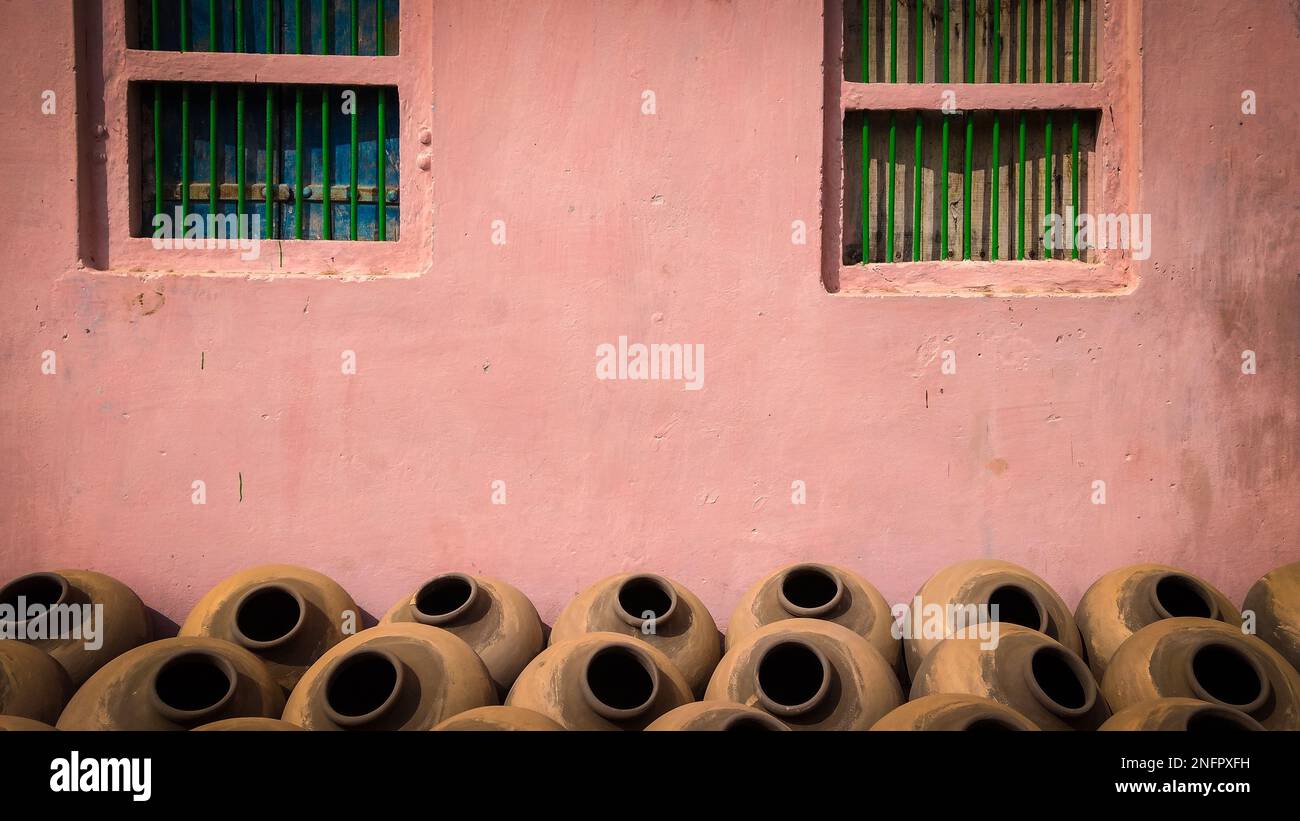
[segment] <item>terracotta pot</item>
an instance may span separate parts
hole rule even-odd
[[[303,728],[277,718],[261,717],[240,717],[216,721],[193,728],[193,731],[239,731],[254,732],[277,731],[302,731]]]
[[[1138,564],[1116,570],[1101,577],[1085,592],[1076,610],[1076,620],[1086,648],[1086,658],[1096,678],[1101,681],[1109,660],[1124,640],[1143,627],[1163,619],[1187,616],[1205,617],[1236,625],[1241,624],[1239,611],[1223,594],[1203,579],[1173,567],[1157,564]]]
[[[877,731],[1037,731],[1041,729],[1031,721],[1011,708],[994,700],[966,694],[935,694],[921,697],[897,708],[877,722],[871,729]]]
[[[700,600],[683,586],[657,575],[637,573],[612,576],[589,587],[567,605],[557,618],[552,628],[550,643],[554,645],[592,632],[611,632],[635,637],[649,644],[666,655],[686,678],[694,694],[701,694],[722,654],[722,640],[712,616]]]
[[[1247,595],[1242,609],[1254,612],[1255,618],[1256,635],[1283,656],[1296,670],[1300,672],[1300,561],[1273,569],[1252,586]]]
[[[835,623],[813,619],[799,618],[778,621],[758,629],[730,649],[717,668],[707,688],[706,699],[729,701],[756,707],[780,719],[794,730],[865,730],[904,701],[894,670],[862,636]]]
[[[665,654],[649,644],[628,636],[598,631],[552,645],[528,665],[518,678],[506,701],[508,706],[525,708],[544,715],[568,730],[640,730],[668,711],[693,700],[689,684]]]
[[[60,629],[59,625],[68,623],[52,613],[25,620],[20,613],[15,621],[0,625],[0,636],[8,638],[17,634],[44,637],[25,639],[28,643],[48,653],[66,670],[74,686],[79,686],[111,659],[152,639],[152,625],[148,612],[139,598],[130,588],[109,576],[86,570],[59,570],[29,574],[15,579],[0,588],[0,606],[39,605],[47,609],[57,605],[78,607],[74,618],[67,609],[73,630]],[[93,634],[95,649],[87,649],[88,640]],[[96,613],[102,613],[102,619],[96,619]],[[47,637],[53,631],[57,637]]]
[[[62,666],[45,652],[24,642],[0,639],[0,714],[50,723],[55,722],[74,689],[68,675]]]
[[[360,610],[344,589],[323,574],[304,568],[288,565],[266,565],[239,572],[220,582],[203,596],[191,611],[180,629],[180,636],[211,636],[236,643],[261,658],[274,678],[286,692],[291,691],[304,672],[329,649],[343,640],[345,622],[355,629],[360,627]]]
[[[1136,703],[1118,712],[1098,728],[1104,731],[1199,731],[1219,733],[1237,731],[1261,731],[1266,729],[1254,719],[1238,710],[1189,698],[1159,698]]]
[[[1300,729],[1300,677],[1278,653],[1257,637],[1243,634],[1240,628],[1207,619],[1185,617],[1161,620],[1134,633],[1112,657],[1102,684],[1102,692],[1116,711],[1153,698],[1193,698],[1245,712],[1268,729]]]
[[[277,717],[284,705],[283,694],[263,663],[249,651],[224,640],[207,637],[180,637],[155,641],[129,651],[105,665],[76,692],[58,720],[57,727],[62,730],[185,730],[221,719],[245,716]]]
[[[998,605],[998,621],[1039,631],[1054,639],[1076,655],[1083,652],[1082,640],[1072,614],[1061,598],[1044,580],[1022,567],[1001,560],[971,560],[955,564],[939,572],[924,584],[910,603],[903,635],[907,671],[914,679],[924,657],[943,639],[943,633],[928,629],[929,625],[944,623],[928,618],[935,612],[945,619],[974,607]],[[917,601],[922,605],[918,616]]]
[[[773,716],[761,710],[740,704],[721,701],[704,701],[683,705],[669,712],[646,727],[646,731],[789,731],[789,727]]]
[[[728,623],[725,647],[729,650],[757,629],[777,621],[794,618],[814,618],[836,623],[864,637],[884,658],[898,669],[902,669],[902,646],[892,629],[893,621],[890,606],[876,588],[860,576],[846,569],[829,565],[803,563],[784,567],[770,574],[748,590],[733,610]]]
[[[448,631],[416,623],[389,623],[359,632],[328,650],[304,675],[290,695],[282,718],[310,730],[428,730],[447,718],[470,709],[497,703],[495,687],[482,661],[464,641]]]
[[[544,628],[535,608],[528,598],[515,588],[498,580],[450,572],[431,579],[388,611],[381,622],[415,622],[441,628],[453,633],[468,643],[484,662],[502,697],[506,694],[520,672],[546,646]]]
[[[1012,624],[999,624],[996,645],[988,648],[980,639],[949,639],[939,642],[921,664],[911,689],[911,699],[938,694],[967,694],[992,699],[1014,710],[1044,730],[1095,729],[1111,714],[1088,667],[1078,655],[1042,633]]]
[[[49,724],[26,718],[16,716],[0,715],[0,731],[54,731],[56,728]]]
[[[549,718],[533,711],[511,706],[490,706],[473,709],[447,719],[432,729],[436,731],[560,731],[565,729]]]

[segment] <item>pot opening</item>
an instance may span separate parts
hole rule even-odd
[[[664,621],[674,612],[677,602],[676,591],[667,580],[648,575],[630,577],[620,585],[617,594],[619,614],[626,623],[639,627],[646,621],[652,619],[656,622]]]
[[[347,726],[359,725],[375,718],[396,700],[402,681],[400,663],[389,653],[376,650],[360,650],[343,657],[328,675],[325,687],[325,706],[330,717],[337,723]]]
[[[778,715],[791,716],[809,712],[824,698],[830,684],[830,666],[821,651],[809,643],[788,640],[777,643],[764,652],[757,665],[756,674],[759,701],[768,711]]]
[[[1199,583],[1185,576],[1179,575],[1168,575],[1159,579],[1155,586],[1155,599],[1158,611],[1166,618],[1185,617],[1217,618],[1217,610],[1211,598]]]
[[[242,644],[252,647],[264,647],[287,641],[300,627],[305,617],[305,603],[299,594],[285,586],[276,583],[255,588],[247,592],[236,606],[234,624],[237,636]]]
[[[416,593],[413,604],[417,617],[424,617],[420,620],[430,624],[447,623],[463,613],[471,604],[477,592],[477,585],[470,577],[459,574],[447,574],[433,579],[425,583]]]
[[[1070,716],[1082,715],[1092,708],[1096,697],[1096,685],[1080,660],[1058,647],[1041,647],[1033,653],[1030,667],[1031,681],[1036,687],[1036,695],[1046,708],[1059,715]]]
[[[13,580],[0,589],[0,604],[7,605],[15,609],[13,621],[22,622],[27,620],[26,608],[37,605],[46,609],[64,602],[68,595],[68,584],[64,578],[54,573],[33,573]],[[19,608],[21,598],[23,607]]]
[[[592,655],[587,664],[584,679],[584,692],[590,705],[600,714],[611,719],[632,718],[648,710],[656,697],[659,684],[658,672],[650,659],[636,649],[623,645],[613,645],[602,648]]]
[[[1020,731],[1024,729],[1002,718],[990,716],[973,719],[962,729],[967,732],[997,732]]]
[[[750,714],[737,714],[725,722],[721,729],[728,732],[734,731],[738,732],[777,731],[788,729],[777,719],[768,715],[758,716]]]
[[[827,569],[812,565],[804,565],[790,569],[782,579],[780,589],[780,598],[782,606],[793,615],[800,617],[816,617],[826,614],[838,604],[843,594],[843,587],[838,577]]]
[[[1254,731],[1258,726],[1246,715],[1235,710],[1211,706],[1205,709],[1199,710],[1188,717],[1185,727],[1186,731],[1219,733],[1226,732]]]
[[[988,597],[988,605],[997,607],[996,621],[1023,626],[1040,632],[1046,630],[1045,612],[1031,592],[1022,587],[1015,585],[1003,585],[993,590]]]
[[[214,713],[232,697],[236,686],[237,674],[228,660],[209,652],[198,651],[179,654],[164,663],[154,675],[153,692],[162,713],[173,720],[193,719]]]
[[[1268,693],[1269,685],[1257,663],[1237,648],[1224,644],[1212,643],[1195,650],[1190,662],[1193,688],[1202,699],[1216,702],[1248,712],[1262,704]]]

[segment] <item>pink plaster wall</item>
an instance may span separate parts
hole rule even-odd
[[[78,266],[74,32],[69,2],[0,2],[0,165],[6,185],[0,229],[0,577],[56,566],[89,566],[121,577],[164,615],[179,621],[208,585],[245,565],[272,560],[308,564],[340,580],[369,612],[380,611],[431,572],[456,568],[506,578],[527,591],[548,619],[585,584],[622,568],[652,568],[694,588],[722,621],[744,588],[776,564],[806,558],[848,564],[900,601],[943,565],[966,557],[1000,556],[1039,571],[1072,603],[1102,571],[1138,560],[1168,561],[1205,575],[1236,599],[1266,569],[1300,557],[1300,271],[1296,78],[1300,73],[1300,10],[1285,0],[1148,0],[1144,10],[1141,209],[1153,214],[1155,245],[1134,294],[1102,298],[867,298],[827,294],[821,282],[819,236],[823,35],[820,0],[437,0],[432,17],[434,249],[423,277],[380,281],[112,275]],[[706,387],[595,379],[595,347],[625,334],[634,341],[703,343]],[[58,114],[39,114],[42,90],[58,92]],[[1257,351],[1259,374],[1240,373],[1241,350]],[[1108,504],[1089,504],[1092,480],[1107,481]],[[809,244],[790,244],[794,219],[809,223]],[[1242,90],[1257,92],[1259,114],[1240,114]],[[492,480],[507,482],[508,505],[490,504]],[[792,480],[807,482],[807,506],[790,504]],[[493,219],[507,222],[507,246],[489,242]],[[940,374],[941,350],[956,352],[958,374]],[[358,374],[339,373],[343,350],[356,351]],[[58,375],[41,375],[41,354],[56,351]],[[191,504],[193,480],[207,482],[207,505]],[[640,114],[645,89],[657,95],[656,115]]]

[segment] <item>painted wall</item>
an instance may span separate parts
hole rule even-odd
[[[245,565],[273,560],[310,565],[338,579],[374,614],[433,572],[457,568],[516,582],[549,620],[576,591],[603,575],[634,567],[666,573],[698,592],[722,621],[747,585],[781,562],[813,558],[859,569],[892,600],[906,599],[936,569],[964,557],[1001,556],[1042,573],[1071,603],[1104,571],[1133,561],[1168,561],[1209,577],[1235,599],[1268,568],[1300,558],[1300,321],[1295,78],[1300,72],[1300,10],[1285,0],[1148,0],[1144,14],[1141,208],[1153,214],[1154,248],[1135,294],[1110,298],[867,298],[827,295],[821,282],[819,236],[823,35],[820,0],[437,1],[432,52],[435,246],[424,277],[364,282],[188,276],[114,276],[78,266],[74,35],[69,2],[1,2],[0,165],[7,187],[0,224],[0,578],[48,567],[91,567],[119,576],[165,616],[179,621],[207,586]],[[595,349],[619,338],[705,345],[705,388],[686,392],[680,382],[597,381]],[[810,224],[808,245],[790,243],[794,219]],[[42,90],[58,93],[58,114],[40,115]],[[1242,90],[1257,92],[1258,114],[1241,114]],[[1259,373],[1241,374],[1242,350],[1256,351]],[[955,351],[957,374],[940,374],[941,351]],[[505,481],[508,504],[491,505],[492,481]],[[342,351],[356,351],[357,375],[341,374]],[[495,219],[507,223],[507,245],[489,242]],[[193,481],[207,482],[207,505],[191,504]],[[791,505],[793,481],[807,483],[807,505]],[[57,374],[41,374],[44,350],[57,353]],[[1096,479],[1108,486],[1105,506],[1089,502]],[[641,114],[643,90],[656,93],[657,114]]]

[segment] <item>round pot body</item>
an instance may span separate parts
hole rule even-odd
[[[955,564],[939,572],[924,584],[910,603],[903,629],[903,640],[907,670],[914,679],[921,662],[936,645],[949,636],[947,625],[964,623],[970,625],[984,608],[998,607],[998,621],[1042,632],[1076,654],[1084,652],[1082,642],[1072,614],[1059,595],[1043,580],[1023,567],[1001,560],[971,560]]]
[[[772,715],[761,710],[740,704],[722,701],[703,701],[684,705],[669,712],[646,727],[646,731],[789,731],[789,727]]]
[[[1160,698],[1136,703],[1119,711],[1104,723],[1099,729],[1105,731],[1187,731],[1220,733],[1240,731],[1261,731],[1265,729],[1259,722],[1240,711],[1196,699],[1182,698]]]
[[[1300,672],[1300,561],[1273,569],[1252,586],[1246,597],[1243,608],[1254,613],[1256,620],[1256,635],[1271,646],[1289,662],[1294,669]]]
[[[1094,730],[1111,714],[1088,667],[1077,654],[1040,632],[1015,625],[998,624],[997,642],[984,642],[976,638],[950,639],[939,642],[922,663],[912,684],[911,699],[939,694],[963,694],[994,700],[1010,708],[1045,730]]]
[[[24,642],[0,641],[0,713],[52,724],[59,719],[59,714],[73,694],[73,684],[64,668],[47,653]]]
[[[80,686],[108,661],[152,639],[151,619],[139,597],[126,585],[106,575],[92,571],[71,569],[29,574],[12,580],[0,589],[0,621],[0,637],[18,637],[47,653],[67,671],[74,687]],[[12,610],[15,619],[5,619]]]
[[[553,645],[593,632],[612,632],[634,637],[652,646],[667,656],[686,679],[695,695],[701,694],[722,654],[722,640],[712,616],[700,600],[683,586],[657,575],[637,573],[609,577],[588,588],[568,604],[555,620],[549,641]]]
[[[991,699],[962,694],[935,694],[922,697],[898,707],[875,724],[871,729],[875,731],[1036,731],[1040,728],[1024,716],[1007,706]]]
[[[731,614],[726,635],[726,649],[730,649],[760,627],[782,620],[794,618],[815,618],[835,623],[864,637],[891,665],[902,667],[902,646],[892,629],[893,619],[889,605],[877,589],[862,577],[846,569],[830,565],[805,563],[786,566],[768,575],[745,593]]]
[[[329,649],[343,640],[345,622],[354,625],[360,622],[360,610],[345,590],[326,576],[310,569],[289,565],[265,565],[239,572],[220,582],[203,596],[191,611],[180,628],[180,636],[209,636],[233,642],[260,657],[285,692],[292,690],[303,673]]]
[[[865,730],[904,701],[894,670],[862,636],[835,623],[814,619],[799,618],[778,621],[758,629],[730,649],[717,668],[707,688],[706,699],[729,701],[755,707],[775,716],[794,730]]]
[[[559,731],[565,729],[549,718],[533,711],[517,707],[507,706],[491,706],[473,709],[447,719],[432,729],[436,731]]]
[[[1122,643],[1137,630],[1162,619],[1181,617],[1202,617],[1240,626],[1240,612],[1223,594],[1203,579],[1173,567],[1157,564],[1139,564],[1115,570],[1101,577],[1085,592],[1076,610],[1076,621],[1086,649],[1086,658],[1096,678],[1101,680],[1110,659]]]
[[[179,637],[156,641],[133,649],[105,665],[76,692],[56,723],[60,730],[186,730],[221,719],[248,716],[276,717],[284,707],[283,693],[259,658],[231,642],[210,637]]]
[[[51,724],[55,722],[74,690],[68,674],[61,665],[45,652],[24,642],[0,639],[0,714],[28,719]]]
[[[385,623],[400,622],[419,623],[440,628],[453,633],[469,644],[484,662],[501,696],[505,695],[521,671],[545,646],[545,634],[539,615],[530,600],[514,587],[495,579],[450,573],[432,578],[390,609],[381,621]]]
[[[310,730],[427,730],[455,714],[496,703],[496,689],[484,665],[467,643],[448,631],[417,623],[387,623],[361,632],[332,647],[305,673],[289,697],[282,719]]]
[[[528,665],[518,678],[506,701],[508,706],[525,708],[546,716],[567,730],[641,730],[663,714],[694,699],[689,684],[667,656],[648,643],[618,633],[596,632],[551,645]]]
[[[52,731],[56,728],[49,724],[23,717],[4,715],[0,715],[0,732],[7,731]]]
[[[1244,712],[1268,729],[1300,730],[1300,677],[1278,653],[1257,637],[1243,634],[1240,628],[1207,619],[1185,617],[1162,620],[1135,632],[1114,654],[1101,685],[1103,694],[1116,712],[1154,698],[1193,698]]]
[[[257,717],[242,717],[222,720],[195,727],[193,731],[234,731],[255,732],[278,731],[300,731],[304,729],[278,718]]]

